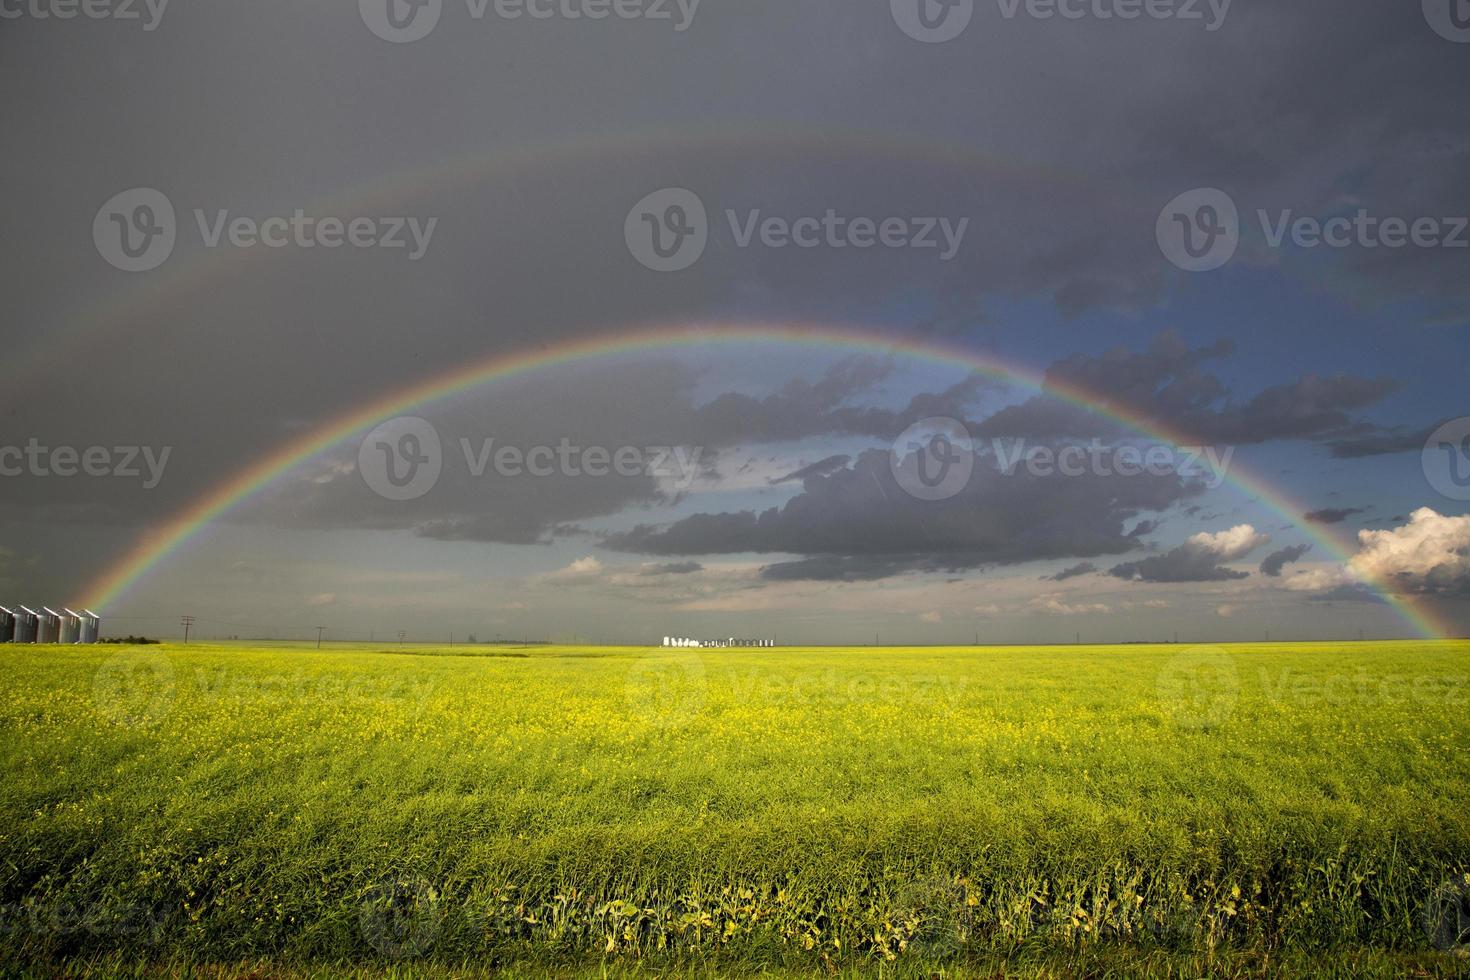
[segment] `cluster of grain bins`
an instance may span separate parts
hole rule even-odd
[[[662,646],[667,647],[724,648],[775,647],[775,640],[736,638],[732,637],[721,639],[699,640],[686,637],[664,636]]]
[[[79,613],[68,608],[59,611],[43,606],[40,612],[21,605],[15,611],[0,605],[0,643],[90,644],[99,642],[100,617],[89,609]]]

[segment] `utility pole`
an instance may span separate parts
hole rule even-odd
[[[317,650],[321,648],[323,634],[326,629],[326,627],[318,625],[314,628],[318,631],[317,644]]]
[[[180,620],[184,630],[184,636],[183,641],[186,645],[189,641],[189,635],[190,629],[196,620],[196,617],[189,615],[183,615]]]
[[[398,640],[400,645],[404,643],[406,635],[406,631],[399,630],[397,634]]]

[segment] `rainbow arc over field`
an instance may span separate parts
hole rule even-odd
[[[790,324],[742,323],[653,325],[577,338],[552,346],[495,355],[382,394],[284,444],[211,489],[165,523],[145,533],[132,549],[95,579],[71,605],[104,610],[213,521],[296,466],[385,421],[422,405],[496,381],[603,356],[718,344],[784,344],[837,351],[903,355],[918,360],[967,369],[1021,384],[1118,422],[1142,434],[1178,446],[1188,445],[1190,437],[1081,387],[1049,380],[1030,369],[954,346],[881,333],[866,327],[815,323]],[[1292,521],[1329,554],[1344,562],[1349,556],[1335,539],[1304,520],[1305,508],[1238,466],[1233,466],[1227,480]],[[1369,580],[1367,584],[1413,628],[1428,638],[1445,638],[1451,631],[1432,611]]]

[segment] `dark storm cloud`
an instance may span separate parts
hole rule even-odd
[[[1231,569],[1220,564],[1217,556],[1184,546],[1162,554],[1137,561],[1119,564],[1109,570],[1109,575],[1129,581],[1156,583],[1196,583],[1234,580],[1248,577],[1248,573]]]
[[[604,545],[610,549],[655,555],[697,555],[751,553],[783,553],[804,556],[799,560],[768,565],[763,574],[772,579],[802,578],[844,581],[881,578],[906,572],[952,571],[1035,560],[1120,554],[1137,548],[1137,536],[1124,530],[1143,512],[1163,511],[1200,490],[1176,475],[1121,478],[1095,476],[1044,478],[1019,470],[1007,477],[982,458],[966,487],[950,500],[924,501],[909,495],[895,480],[887,451],[869,450],[858,456],[852,467],[806,478],[802,492],[782,506],[766,510],[695,514],[663,527],[644,525],[609,537]]]
[[[694,561],[683,561],[654,564],[643,567],[639,574],[646,576],[671,575],[684,575],[696,573],[702,571],[704,567],[701,563]]]
[[[1359,507],[1353,508],[1324,508],[1306,513],[1304,517],[1307,522],[1322,525],[1329,525],[1341,523],[1351,516],[1364,513],[1366,509]]]
[[[1349,18],[1325,2],[1235,8],[1225,28],[1207,36],[1160,25],[1072,24],[1093,40],[1056,58],[1057,25],[1019,20],[984,25],[939,51],[901,37],[885,10],[838,3],[753,3],[708,10],[679,37],[611,20],[597,30],[530,30],[481,22],[387,51],[349,8],[265,5],[172,19],[136,57],[137,38],[77,25],[13,22],[1,40],[0,79],[16,92],[60,71],[93,93],[87,101],[14,100],[4,108],[4,131],[28,152],[0,158],[0,185],[13,189],[13,218],[2,226],[7,352],[84,339],[0,393],[15,400],[8,422],[37,434],[116,427],[190,448],[196,491],[275,442],[281,432],[482,354],[528,349],[633,323],[694,318],[751,297],[772,314],[852,315],[873,299],[917,292],[970,323],[997,297],[1042,296],[1065,310],[1151,306],[1172,276],[1151,238],[1162,192],[1209,182],[1229,187],[1243,207],[1280,202],[1305,212],[1367,187],[1386,213],[1465,214],[1466,106],[1423,93],[1463,90],[1463,53],[1429,33],[1418,14],[1365,3]],[[376,187],[350,207],[441,218],[432,251],[416,264],[389,253],[321,249],[212,255],[187,241],[155,280],[128,278],[101,263],[86,233],[98,205],[123,186],[158,185],[176,202],[186,226],[194,206],[259,216],[320,202],[353,186]],[[737,249],[721,238],[687,274],[661,277],[639,267],[622,246],[622,224],[632,201],[670,183],[698,187],[717,223],[726,207],[771,213],[946,214],[976,218],[956,260],[878,251]],[[1420,291],[1424,276],[1458,296],[1464,279],[1449,250],[1393,255],[1363,250],[1367,274]],[[686,106],[701,120],[788,119],[768,137],[636,134],[687,122]],[[1284,391],[1290,432],[1320,432],[1347,393]],[[888,146],[843,143],[853,126],[910,134]],[[589,132],[635,134],[553,153],[526,152]],[[62,385],[83,349],[100,371],[83,392]],[[959,98],[1023,76],[1033,83],[1000,99]],[[1251,441],[1270,420],[1246,415],[1221,436]],[[999,163],[929,145],[972,142],[976,132]],[[179,99],[176,79],[205,73],[211,86]],[[77,314],[78,297],[96,297],[103,315]],[[108,85],[118,62],[128,64],[129,86]],[[1078,147],[1085,147],[1090,179],[1077,177]],[[599,64],[594,87],[575,68]],[[526,64],[546,67],[524,86]]]
[[[829,456],[782,476],[767,481],[771,486],[793,481],[801,481],[812,475],[824,475],[846,466],[851,460],[850,456],[843,454]]]
[[[881,556],[825,556],[778,563],[761,567],[761,578],[768,581],[804,581],[857,582],[876,581],[915,571],[937,571],[948,570],[942,561],[931,555],[915,553],[907,555]]]
[[[1308,544],[1285,547],[1269,554],[1260,564],[1259,569],[1262,574],[1269,577],[1279,577],[1285,565],[1296,562],[1310,550],[1312,546]]]
[[[1364,433],[1332,440],[1327,443],[1333,457],[1343,459],[1354,459],[1407,452],[1421,452],[1432,434],[1439,428],[1442,422],[1438,422],[1420,429],[1386,428],[1377,427]]]
[[[1227,531],[1197,534],[1168,552],[1136,561],[1119,564],[1110,569],[1108,574],[1129,581],[1158,583],[1211,582],[1246,578],[1249,574],[1226,567],[1225,562],[1243,558],[1268,541],[1269,537],[1258,532],[1249,525],[1239,525]]]
[[[1309,601],[1325,603],[1347,602],[1378,603],[1382,601],[1382,596],[1371,587],[1365,584],[1357,583],[1339,585],[1323,591],[1309,594]]]
[[[1155,338],[1143,352],[1117,347],[1100,356],[1074,355],[1052,365],[1045,374],[1048,382],[1062,386],[1079,386],[1111,405],[1164,422],[1172,428],[1211,444],[1244,445],[1283,439],[1319,438],[1341,432],[1356,424],[1350,412],[1375,404],[1399,387],[1393,380],[1343,376],[1324,378],[1308,375],[1290,383],[1268,387],[1236,404],[1231,391],[1202,365],[1233,353],[1235,345],[1224,340],[1203,348],[1190,348],[1176,333],[1166,332]],[[1019,438],[1093,437],[1118,431],[1114,421],[1043,395],[999,411],[979,426],[982,435]]]
[[[800,380],[788,384],[779,392],[760,398],[737,392],[723,393],[697,409],[694,421],[700,439],[713,445],[729,445],[744,442],[778,442],[825,435],[860,435],[891,439],[913,423],[934,416],[964,418],[977,395],[998,383],[975,373],[939,392],[916,394],[901,411],[845,404],[850,398],[867,390],[889,375],[889,367],[870,358],[853,358],[836,365],[817,383]]]
[[[1043,576],[1042,581],[1062,582],[1073,578],[1096,573],[1100,570],[1093,562],[1083,562],[1065,569],[1051,576]],[[1141,533],[1149,533],[1146,531],[1140,532],[1136,530],[1132,535],[1136,537]]]

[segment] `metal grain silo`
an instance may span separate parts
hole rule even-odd
[[[36,642],[44,644],[55,644],[59,639],[61,615],[48,607],[44,607],[39,616]]]
[[[15,623],[15,614],[6,607],[0,606],[0,643],[7,643],[12,641],[14,637]]]
[[[79,642],[83,644],[94,644],[99,642],[100,618],[96,613],[88,609],[84,609],[81,619],[80,637]]]
[[[80,636],[80,615],[68,608],[63,608],[60,618],[59,643],[73,645],[79,642]]]
[[[16,621],[14,637],[14,642],[21,643],[35,643],[37,639],[39,614],[29,608],[22,605],[16,613]]]

